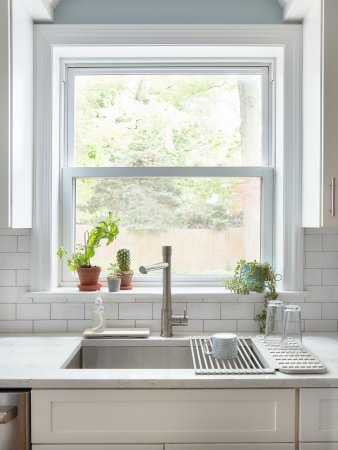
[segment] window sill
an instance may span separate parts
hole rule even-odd
[[[182,301],[186,301],[209,302],[213,301],[220,302],[259,302],[264,300],[264,294],[252,293],[249,296],[233,293],[221,287],[214,287],[207,286],[203,287],[172,287],[172,298],[173,302]],[[161,301],[162,297],[162,287],[136,287],[131,290],[115,292],[108,292],[107,288],[102,288],[99,294],[104,301],[114,300],[121,301],[143,301],[154,302]],[[36,299],[42,298],[46,301],[62,301],[62,299],[81,301],[87,301],[97,296],[97,292],[80,292],[77,288],[67,287],[61,287],[52,291],[30,292],[25,293],[27,297]],[[279,299],[289,302],[304,302],[308,295],[308,291],[279,291]]]

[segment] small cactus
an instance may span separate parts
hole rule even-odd
[[[121,249],[117,252],[117,256],[116,257],[119,268],[121,272],[126,272],[130,271],[130,265],[131,261],[130,252],[128,249]]]

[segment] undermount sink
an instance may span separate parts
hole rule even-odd
[[[155,343],[151,340],[147,341],[143,339],[127,340],[92,340],[83,341],[81,347],[65,367],[67,369],[194,369],[189,341],[182,341],[178,342],[170,341],[159,341]]]

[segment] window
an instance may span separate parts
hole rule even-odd
[[[301,224],[301,70],[302,27],[295,25],[235,25],[139,25],[71,26],[36,25],[35,56],[36,60],[35,103],[35,120],[34,193],[31,284],[34,291],[48,291],[62,285],[76,284],[68,270],[63,270],[60,277],[59,260],[56,255],[57,247],[63,243],[70,251],[75,240],[76,214],[75,204],[76,186],[84,179],[89,183],[121,179],[159,182],[170,181],[176,186],[173,179],[204,180],[221,179],[224,187],[233,178],[257,180],[260,188],[260,258],[272,261],[278,273],[283,274],[283,290],[301,290],[303,286],[303,235]],[[92,164],[79,166],[74,164],[74,115],[71,110],[75,79],[87,71],[87,76],[117,75],[120,68],[124,75],[188,75],[214,75],[217,70],[234,74],[244,70],[262,73],[261,95],[262,105],[261,161],[239,165],[238,160],[224,165],[202,165],[200,161],[194,165],[178,166],[172,165],[133,167],[115,163],[104,167]],[[142,263],[154,262],[148,248],[143,248]],[[219,281],[220,275],[210,274],[196,278],[206,284],[214,277]],[[206,242],[199,238],[198,244],[206,255]],[[222,267],[217,269],[226,271],[226,250]],[[116,244],[122,247],[122,230]],[[188,286],[192,284],[189,273],[185,276]],[[174,248],[173,258],[181,252]],[[159,247],[156,259],[161,257]],[[133,267],[137,270],[135,257]],[[70,73],[73,69],[73,83]]]
[[[104,67],[94,64],[68,65],[66,71],[66,142],[63,169],[63,245],[70,250],[83,241],[83,234],[111,209],[120,220],[120,233],[114,244],[108,247],[102,246],[97,252],[95,262],[105,270],[119,248],[126,247],[131,250],[134,270],[140,265],[161,260],[161,245],[173,245],[173,276],[176,281],[214,282],[232,272],[236,261],[241,258],[272,261],[273,211],[273,154],[271,140],[272,113],[271,108],[272,93],[269,72],[272,68],[266,64],[251,65],[242,60],[235,66],[223,61],[201,60],[192,64],[183,59],[160,64],[134,61],[124,65],[108,64]],[[64,266],[62,277],[63,281],[72,281],[72,276]],[[138,275],[135,281],[150,280]]]

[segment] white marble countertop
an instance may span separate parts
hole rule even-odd
[[[38,389],[69,388],[162,388],[217,388],[312,387],[338,387],[338,333],[319,333],[306,335],[304,339],[305,346],[321,360],[328,368],[328,372],[324,374],[300,375],[288,375],[277,372],[273,375],[195,375],[193,369],[178,369],[172,370],[155,369],[67,369],[61,368],[81,346],[81,336],[33,335],[0,335],[0,388],[34,388]],[[156,336],[151,336],[154,345],[162,339]],[[181,337],[177,340],[184,340],[188,337]]]

